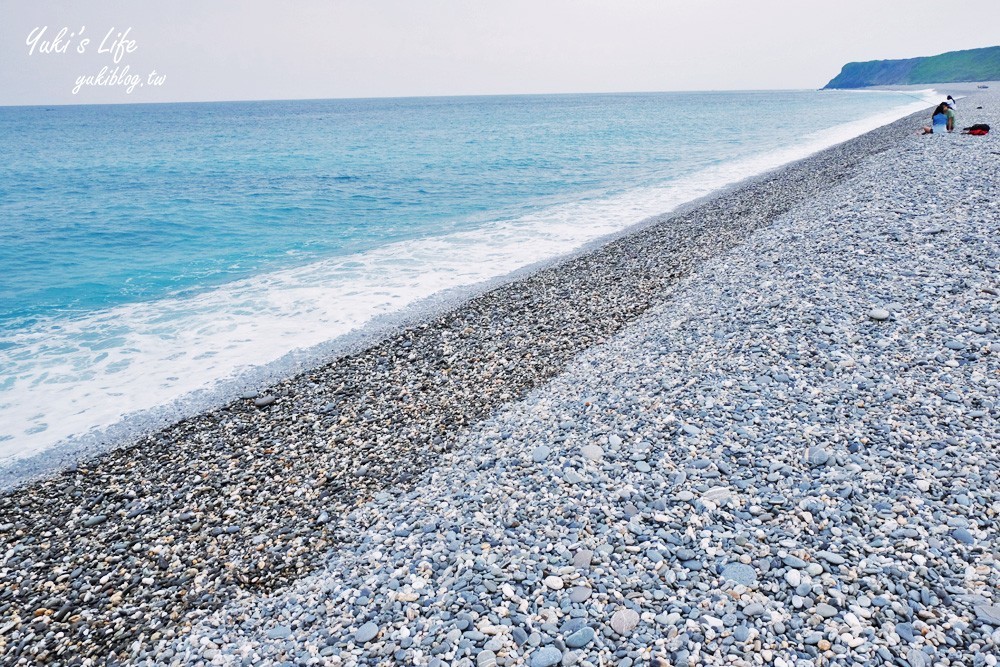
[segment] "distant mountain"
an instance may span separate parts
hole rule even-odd
[[[847,63],[839,74],[826,85],[826,89],[858,88],[879,85],[916,84],[1000,80],[1000,46],[949,52],[934,56],[897,60],[883,60]]]

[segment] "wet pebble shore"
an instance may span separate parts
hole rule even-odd
[[[0,497],[0,652],[6,664],[148,663],[529,665],[733,662],[826,662],[992,663],[1000,615],[996,561],[998,340],[996,158],[994,137],[915,137],[912,118],[866,135],[553,268],[499,289],[356,354]]]

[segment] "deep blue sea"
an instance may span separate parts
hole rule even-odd
[[[724,186],[824,148],[929,105],[914,96],[894,93],[795,91],[473,97],[0,108],[0,468],[47,451],[67,451],[201,408],[261,379],[293,351],[322,349],[380,315],[392,314],[442,290],[467,287],[561,255]]]

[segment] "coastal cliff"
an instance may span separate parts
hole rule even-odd
[[[834,89],[859,88],[880,85],[962,82],[1000,80],[1000,46],[949,52],[934,56],[895,60],[881,60],[849,63],[823,88]]]

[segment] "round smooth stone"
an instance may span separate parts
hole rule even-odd
[[[868,316],[871,319],[877,321],[883,321],[888,320],[890,316],[890,312],[888,310],[880,308],[876,308],[869,311]]]
[[[786,555],[783,559],[784,564],[789,567],[799,569],[805,568],[808,564],[803,560],[797,557],[790,555]]]
[[[820,603],[816,605],[816,613],[825,618],[831,618],[837,615],[838,612],[836,608],[826,603]]]
[[[593,552],[588,549],[582,549],[576,553],[573,558],[573,566],[579,568],[588,568],[591,566],[593,558]]]
[[[928,663],[926,655],[923,652],[916,648],[912,648],[907,652],[906,657],[907,661],[911,667],[925,667]]]
[[[968,530],[961,528],[956,528],[952,533],[952,537],[958,541],[968,545],[972,545],[975,543],[975,539]]]
[[[618,634],[622,636],[628,635],[638,624],[640,619],[638,613],[631,609],[623,608],[619,608],[612,617],[610,623],[613,630]]]
[[[808,464],[815,467],[821,466],[827,463],[830,458],[830,454],[822,448],[816,447],[809,447],[806,451],[805,459]]]
[[[366,643],[375,638],[379,631],[379,627],[374,623],[369,621],[360,627],[355,634],[355,641],[358,643]]]

